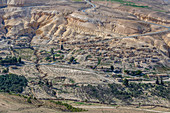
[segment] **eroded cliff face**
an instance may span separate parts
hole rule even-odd
[[[86,16],[88,15],[83,14],[80,12],[74,13],[70,11],[71,12],[64,12],[49,10],[45,11],[39,10],[33,10],[30,8],[23,9],[20,7],[13,7],[9,9],[8,8],[3,10],[5,11],[1,13],[1,32],[5,35],[9,37],[18,37],[22,35],[26,35],[30,37],[32,39],[34,35],[34,38],[44,39],[54,38],[61,35],[66,36],[71,36],[75,32],[79,34],[85,34],[101,36],[105,36],[115,34],[131,35],[136,34],[140,34],[151,31],[151,29],[149,25],[141,23],[139,23],[131,21],[120,20],[115,23],[111,23],[111,21],[106,22],[102,21],[95,20],[95,18],[91,17]]]
[[[88,4],[81,3],[79,7],[77,5],[79,4],[70,5],[70,3],[66,3],[68,4],[67,9],[65,5],[66,2],[62,4],[62,3],[55,1],[51,1],[47,3],[45,0],[35,1],[37,0],[0,0],[1,6],[6,5],[11,7],[1,8],[0,11],[0,36],[10,37],[13,39],[18,39],[24,37],[28,38],[32,44],[52,44],[59,40],[59,38],[63,37],[69,39],[73,38],[80,35],[93,35],[97,37],[101,37],[105,38],[105,37],[109,36],[113,38],[116,37],[134,35],[142,34],[152,32],[157,32],[157,30],[153,28],[150,24],[140,22],[129,15],[125,13],[126,19],[122,16],[124,13],[117,11],[114,12],[115,16],[110,16],[110,13],[105,14],[101,12],[101,13],[97,14],[93,13],[89,15],[77,10]],[[154,38],[151,36],[147,36],[139,38],[139,40],[152,45],[162,50],[167,56],[170,45],[169,34],[165,33],[168,35],[160,35],[159,33],[159,38]],[[147,20],[153,16],[151,15],[147,16],[143,16],[139,15],[136,10],[133,15],[135,15],[143,20]],[[163,23],[168,23],[170,19],[166,18],[165,19],[160,22],[156,22],[160,24]],[[49,6],[46,4],[55,4],[55,6]],[[38,5],[38,4],[41,6],[31,6],[31,4]]]

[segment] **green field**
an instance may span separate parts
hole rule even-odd
[[[133,2],[122,0],[107,0],[107,1],[118,2],[124,5],[129,6],[143,8],[150,8],[147,6],[138,5]],[[80,2],[84,0],[82,0],[75,0],[73,1]],[[95,1],[104,1],[106,0],[92,0]]]

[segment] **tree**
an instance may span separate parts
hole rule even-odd
[[[19,64],[20,63],[23,61],[21,61],[21,57],[20,56],[17,60]]]
[[[50,54],[54,54],[54,49],[52,47],[50,52],[52,53]]]
[[[138,107],[141,107],[141,103],[140,104],[139,102]]]
[[[123,85],[128,86],[129,86],[129,81],[126,79],[123,80]]]
[[[57,60],[55,59],[55,55],[53,55],[53,61]]]
[[[111,64],[111,68],[110,66],[112,73],[114,70],[114,68]]]
[[[98,66],[101,62],[102,58],[99,57],[97,58],[98,62],[97,64]]]
[[[142,73],[142,71],[141,70],[137,70],[136,73],[136,75],[141,75]]]
[[[50,56],[48,56],[44,59],[47,61],[51,59]]]
[[[46,86],[49,86],[49,83],[47,79],[44,80]]]
[[[12,60],[13,63],[17,63],[17,58],[15,57],[13,57]]]
[[[164,85],[163,78],[162,76],[161,79],[161,85]]]
[[[146,74],[144,74],[143,77],[149,79],[149,76]]]
[[[0,58],[0,65],[5,65],[3,64],[8,65],[14,65],[18,63],[21,63],[21,58],[17,58],[14,56],[15,57],[10,56],[6,56],[6,58],[2,59],[4,58]]]
[[[5,68],[7,69],[3,69],[2,73],[8,73],[9,72],[9,68]]]
[[[159,78],[157,76],[156,80],[156,84],[160,85],[159,84]]]
[[[27,100],[28,103],[33,103],[31,102],[31,98],[30,96]]]
[[[11,46],[8,48],[12,51],[13,51],[13,47]]]
[[[63,50],[64,48],[63,44],[61,44],[60,49]]]
[[[73,58],[72,56],[69,61],[71,63],[75,60],[74,56]]]

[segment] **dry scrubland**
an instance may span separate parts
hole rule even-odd
[[[1,93],[0,96],[1,100],[0,101],[0,112],[3,113],[70,113],[68,112],[64,112],[60,110],[61,106],[53,105],[55,104],[48,102],[50,101],[41,101],[33,100],[32,98],[32,102],[31,104],[27,102],[27,99],[23,97],[12,95]],[[95,105],[83,106],[79,105],[79,107],[84,108],[85,108],[89,111],[83,112],[80,113],[97,113],[95,112],[102,113],[136,113],[151,113],[153,112],[143,110],[143,111],[132,107],[126,108],[128,107],[117,107],[111,106],[101,105],[93,104]],[[166,109],[158,108],[155,108],[155,109],[165,111],[165,112],[169,110]],[[154,109],[150,109],[153,110],[155,110]],[[73,105],[75,105],[74,103]],[[146,109],[145,107],[144,109]]]

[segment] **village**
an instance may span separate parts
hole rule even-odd
[[[157,77],[161,78],[162,76],[164,81],[169,81],[169,75],[170,73],[169,68],[163,68],[167,65],[169,58],[165,56],[167,55],[153,46],[145,44],[147,43],[129,45],[125,42],[119,39],[115,39],[111,41],[107,41],[108,39],[103,40],[99,37],[94,38],[86,37],[83,42],[77,41],[79,39],[74,39],[74,41],[64,40],[64,38],[60,41],[57,42],[52,45],[44,47],[43,45],[39,46],[38,55],[40,64],[50,63],[62,65],[67,65],[71,67],[80,68],[95,71],[103,74],[107,78],[113,77],[117,82],[121,82],[125,78],[131,81],[135,81],[139,82],[144,81],[147,83],[155,81]],[[19,56],[23,53],[22,58],[27,57],[28,54],[19,52],[18,50],[26,50],[32,51],[29,56],[30,56],[29,62],[34,63],[37,58],[33,61],[31,57],[35,56],[36,46],[29,44],[29,40],[25,38],[19,39],[14,41],[11,47],[6,48],[2,48],[1,53],[0,53],[2,57],[9,56]],[[132,76],[125,72],[128,70],[131,71],[141,71],[141,73]],[[6,38],[3,36],[1,36],[1,43],[10,41],[10,37]],[[2,73],[5,68],[2,68],[1,71]],[[29,59],[23,59],[25,62]],[[53,49],[53,52],[50,50]]]

